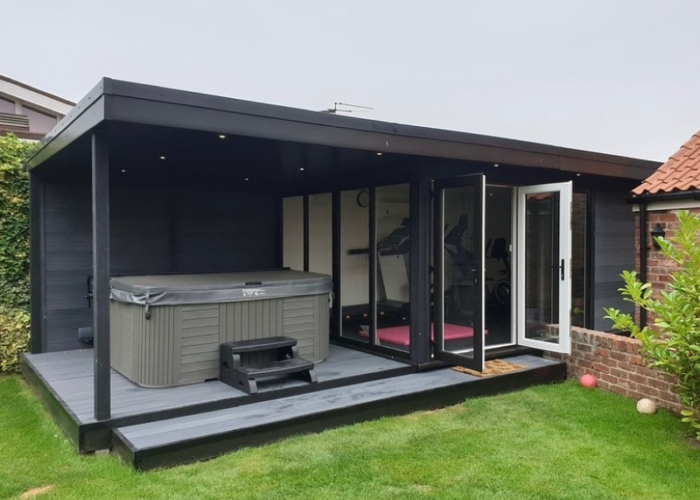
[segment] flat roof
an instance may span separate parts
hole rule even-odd
[[[103,78],[42,141],[43,146],[28,162],[29,169],[41,165],[104,122],[117,122],[129,124],[171,128],[356,150],[551,169],[588,174],[642,180],[660,167],[658,162],[484,135],[357,118],[148,85]]]

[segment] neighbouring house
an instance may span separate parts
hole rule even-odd
[[[570,353],[570,325],[603,329],[603,306],[626,307],[617,293],[620,271],[634,266],[634,218],[626,201],[630,191],[659,167],[656,162],[481,135],[354,118],[144,85],[105,78],[43,139],[43,146],[29,162],[31,205],[32,352],[22,359],[24,374],[80,452],[110,447],[135,466],[147,468],[212,456],[236,447],[378,416],[455,403],[469,396],[563,379],[565,364],[542,357],[543,352]],[[517,371],[484,379],[449,369],[453,364],[480,372],[488,359],[499,357],[521,365]],[[289,373],[301,366],[300,379],[262,376]],[[262,352],[280,350],[283,359],[271,359]]]
[[[11,133],[22,139],[37,141],[54,128],[59,121],[72,109],[74,103],[65,99],[4,76],[0,74],[0,135]]]
[[[678,224],[675,212],[683,209],[695,214],[700,214],[700,131],[698,131],[656,171],[632,191],[636,223],[636,267],[642,281],[651,283],[655,290],[664,290],[670,281],[670,274],[676,267],[673,261],[665,259],[653,240],[653,236],[672,236]],[[646,311],[640,311],[640,321],[646,325]]]

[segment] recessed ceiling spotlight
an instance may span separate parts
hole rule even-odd
[[[166,156],[162,155],[158,158],[161,160],[166,160]]]
[[[377,157],[378,156],[382,156],[384,154],[381,152],[376,152]]]
[[[126,170],[125,169],[121,169],[121,173],[126,173]]]
[[[244,180],[246,181],[248,181],[251,180],[247,177],[246,176]]]
[[[219,134],[218,137],[220,139],[226,139],[227,136],[224,134]]]
[[[579,177],[583,174],[580,173],[576,173],[576,176]]]
[[[304,171],[306,169],[304,167],[300,167],[299,169],[300,171]]]
[[[495,163],[493,164],[494,168],[498,168],[500,165],[497,163]]]

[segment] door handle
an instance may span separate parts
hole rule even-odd
[[[561,281],[564,281],[565,277],[565,259],[561,259],[560,261],[560,265],[553,265],[552,264],[551,269],[558,269],[560,272],[560,277]]]
[[[560,269],[561,277],[561,281],[564,281],[565,279],[565,259],[561,259]]]

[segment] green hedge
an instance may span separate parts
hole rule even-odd
[[[8,373],[17,372],[19,368],[19,357],[22,352],[28,351],[29,347],[29,329],[30,323],[29,314],[26,309],[20,308],[12,308],[0,306],[0,373]]]
[[[24,161],[39,147],[36,143],[30,143],[19,140],[14,135],[0,136],[0,372],[16,372],[19,353],[27,350],[29,335],[29,318],[28,314],[29,296],[29,198],[28,176],[23,168]]]

